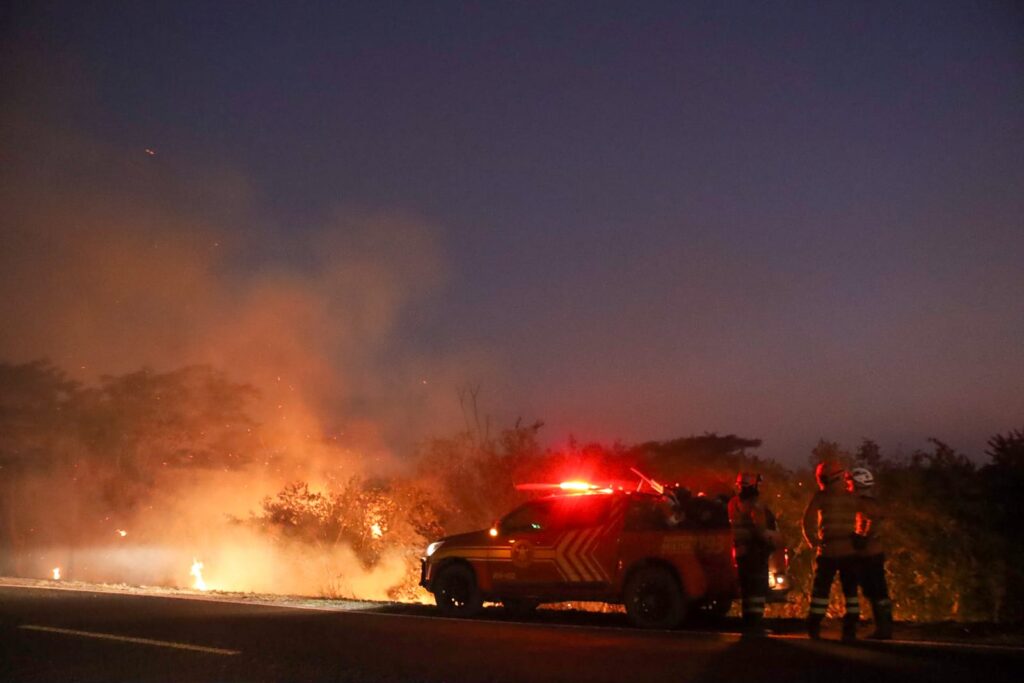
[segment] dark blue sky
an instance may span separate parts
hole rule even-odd
[[[935,435],[976,454],[990,434],[1024,426],[1024,14],[1016,3],[685,3],[673,2],[131,3],[31,3],[10,13],[9,42],[72,64],[88,87],[87,105],[49,108],[47,116],[85,136],[131,149],[156,148],[168,165],[229,168],[245,177],[254,208],[234,230],[254,235],[235,267],[254,269],[303,258],[288,247],[341,207],[408,212],[436,226],[448,274],[445,286],[404,317],[395,345],[422,355],[470,352],[489,358],[480,377],[492,413],[547,420],[549,438],[656,439],[714,430],[765,437],[765,455],[800,462],[820,435],[852,442],[866,435],[909,450]]]

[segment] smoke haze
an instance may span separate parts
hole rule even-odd
[[[90,387],[101,377],[148,369],[164,372],[191,365],[209,365],[258,391],[250,412],[258,425],[259,455],[245,468],[221,472],[175,469],[152,472],[147,503],[114,520],[77,485],[86,465],[80,452],[68,455],[78,470],[33,472],[20,477],[13,495],[23,518],[42,522],[49,530],[26,529],[32,551],[20,569],[32,575],[49,576],[52,566],[63,566],[67,578],[189,586],[191,558],[202,558],[210,587],[302,593],[326,592],[382,598],[408,571],[400,555],[385,555],[372,569],[360,564],[347,548],[283,547],[230,520],[244,520],[288,481],[303,480],[325,491],[357,476],[372,476],[402,468],[402,459],[426,433],[460,426],[456,387],[467,380],[459,372],[481,366],[478,358],[426,357],[403,343],[403,320],[443,286],[445,266],[434,225],[402,212],[339,208],[314,226],[295,226],[286,239],[273,235],[243,174],[224,165],[176,157],[174,150],[104,143],[72,124],[96,119],[95,95],[69,66],[21,49],[5,71],[5,82],[17,84],[2,110],[0,146],[6,159],[0,171],[0,318],[0,359],[17,364],[44,358]],[[95,544],[97,535],[109,530],[109,543]]]

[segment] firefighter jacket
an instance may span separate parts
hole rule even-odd
[[[742,557],[754,550],[770,552],[768,537],[768,521],[771,514],[763,503],[756,498],[742,499],[737,495],[730,500],[728,506],[729,519],[732,530],[734,548],[737,557]]]
[[[863,548],[858,549],[858,555],[873,556],[884,553],[883,540],[883,530],[885,519],[882,507],[876,498],[860,497],[860,509],[857,514],[856,523],[856,532],[866,538],[866,543]]]
[[[816,492],[807,506],[802,521],[803,535],[809,545],[817,548],[819,555],[827,557],[841,557],[855,555],[853,535],[856,531],[857,517],[864,507],[860,497],[844,489],[836,488]]]

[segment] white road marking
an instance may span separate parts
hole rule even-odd
[[[228,656],[241,654],[240,650],[234,650],[210,647],[191,644],[112,634],[77,630],[35,625],[20,625],[19,628],[26,630],[61,634],[98,639],[116,641],[191,651]]]
[[[36,585],[26,585],[0,579],[0,587],[36,590],[60,590],[76,592],[95,593],[145,598],[164,598],[272,608],[340,613],[347,612],[375,616],[419,620],[468,621],[460,617],[423,614],[402,614],[382,611],[395,606],[412,604],[366,601],[339,601],[340,605],[312,605],[292,604],[270,600],[247,600],[218,595],[202,595],[143,593],[135,593],[109,588]],[[537,621],[505,620],[484,620],[480,623],[530,626],[570,630],[585,630],[616,631],[636,635],[694,635],[715,638],[728,642],[742,640],[741,632],[688,629],[665,630],[661,629],[642,630],[629,626],[617,626],[549,623]],[[874,646],[915,647],[929,647],[971,651],[996,651],[1024,653],[1024,646],[981,643],[893,639],[886,641],[859,639],[859,641]],[[819,641],[811,641],[806,635],[793,633],[779,634],[771,633],[767,639],[800,640],[813,644],[828,643],[841,644],[838,640],[823,639]]]

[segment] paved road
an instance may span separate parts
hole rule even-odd
[[[409,613],[307,611],[276,607],[98,593],[0,587],[0,680],[5,681],[475,681],[568,681],[634,683],[641,681],[870,681],[1018,681],[1024,668],[1024,650],[903,644],[844,645],[789,636],[745,642],[731,634],[690,631],[644,632],[618,627],[620,620],[610,615],[604,627],[569,623],[517,623],[485,618],[465,622]]]

